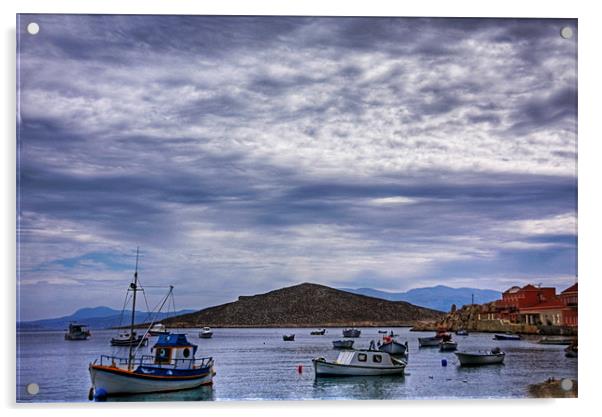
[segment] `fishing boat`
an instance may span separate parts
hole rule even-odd
[[[468,336],[469,334],[467,330],[461,329],[455,332],[456,335],[461,336]]]
[[[147,338],[143,336],[136,336],[134,330],[137,292],[144,291],[138,283],[138,263],[139,253],[137,249],[136,258],[136,265],[133,282],[129,285],[128,292],[132,292],[132,310],[129,334],[124,334],[125,340],[141,340],[137,345],[130,343],[127,357],[122,357],[103,355],[89,364],[89,370],[92,386],[89,393],[89,399],[95,398],[100,399],[107,396],[116,395],[162,392],[184,390],[212,384],[214,373],[214,362],[212,357],[196,358],[197,346],[188,341],[185,334],[161,334],[151,350],[151,355],[145,355],[137,356],[137,352]],[[169,291],[162,303],[159,311],[165,304],[169,297],[173,297],[173,287],[169,286]]]
[[[324,335],[326,333],[326,329],[321,329],[319,330],[312,331],[311,330],[310,335]]]
[[[361,331],[360,329],[352,328],[348,328],[343,330],[343,337],[350,338],[356,338],[360,337],[361,333]]]
[[[353,347],[354,341],[352,340],[337,340],[332,342],[333,344],[333,348],[338,349],[352,349]]]
[[[283,335],[282,337],[284,342],[285,341],[294,341],[295,337],[295,334],[292,334],[288,335]]]
[[[335,361],[328,361],[322,357],[312,359],[316,377],[329,376],[373,376],[396,375],[403,375],[406,367],[406,362],[395,358],[385,352],[381,352],[377,350],[370,349],[366,350],[341,351]]]
[[[573,338],[569,337],[542,337],[538,342],[539,344],[550,345],[571,345],[573,342]]]
[[[379,342],[378,350],[393,355],[405,355],[408,349],[408,345],[407,341],[403,344],[398,342],[394,338],[389,336],[385,336],[382,343]]]
[[[505,353],[498,348],[494,348],[493,350],[486,352],[455,352],[455,354],[458,358],[461,366],[478,366],[496,364],[503,364],[505,357]]]
[[[131,355],[127,358],[104,355],[90,364],[89,369],[92,385],[89,397],[98,398],[103,396],[163,392],[184,390],[212,384],[214,360],[210,357],[196,358],[197,346],[188,341],[185,334],[169,334],[160,336],[151,350],[151,355],[143,355],[137,358]]]
[[[451,340],[447,340],[445,341],[441,341],[439,345],[439,350],[442,351],[454,351],[456,350],[458,345],[456,341]]]
[[[213,332],[210,327],[203,327],[199,335],[200,338],[212,338]]]
[[[70,323],[67,332],[64,336],[64,340],[74,341],[87,340],[91,335],[91,333],[87,326],[83,324]]]
[[[111,338],[110,342],[111,346],[129,347],[130,346],[146,346],[148,342],[148,338],[142,335],[137,335],[136,331],[123,331],[119,333],[117,337]]]
[[[147,332],[152,336],[157,336],[165,334],[169,334],[170,332],[163,323],[157,323]]]
[[[451,340],[451,336],[448,332],[444,331],[438,331],[435,336],[422,338],[418,338],[419,343],[419,347],[438,347],[441,341]]]
[[[381,334],[386,334],[387,332],[387,330],[378,330],[378,333]]]
[[[510,333],[507,333],[503,334],[495,334],[494,337],[495,340],[510,340],[514,341],[521,340],[521,336],[517,334]]]

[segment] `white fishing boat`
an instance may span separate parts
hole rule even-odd
[[[396,359],[387,353],[374,350],[341,351],[335,361],[328,361],[323,357],[312,359],[316,377],[327,376],[372,376],[395,375],[403,375],[406,367],[406,362],[400,359]]]
[[[146,346],[149,340],[143,335],[139,335],[134,331],[127,330],[119,332],[118,336],[111,338],[110,342],[111,346],[120,346],[124,347],[135,346]]]
[[[210,327],[203,327],[199,335],[200,338],[212,338],[213,334],[213,332]]]
[[[352,328],[348,328],[343,330],[343,337],[350,338],[356,338],[360,337],[361,333],[361,331],[360,329]]]
[[[487,352],[455,352],[455,354],[458,358],[462,366],[477,366],[495,364],[502,364],[505,358],[505,353],[496,348],[491,351]]]
[[[148,333],[152,336],[158,336],[164,334],[169,334],[170,332],[163,323],[157,323],[153,326],[152,326]]]
[[[320,330],[311,331],[310,334],[311,335],[324,335],[326,333],[326,329],[318,329]]]
[[[159,336],[158,340],[151,350],[151,355],[136,355],[142,344],[142,341],[137,345],[129,344],[129,352],[127,357],[104,355],[89,364],[89,370],[92,386],[89,393],[90,399],[116,395],[177,391],[212,384],[214,362],[212,357],[196,358],[197,346],[188,341],[185,334],[164,334]],[[137,252],[134,279],[127,290],[132,292],[132,310],[130,328],[127,340],[134,340],[136,293],[143,290],[138,284],[138,250]],[[168,298],[173,296],[173,287],[170,286],[168,292],[159,309],[165,304]],[[143,335],[142,340],[147,340]]]
[[[405,355],[408,349],[408,344],[406,340],[405,344],[400,343],[390,336],[385,336],[382,342],[378,342],[380,343],[378,347],[380,351],[388,353],[392,355]]]

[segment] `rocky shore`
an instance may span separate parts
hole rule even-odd
[[[539,326],[515,323],[506,320],[494,319],[488,319],[487,314],[482,312],[493,309],[490,304],[480,305],[473,304],[465,306],[459,309],[452,308],[452,311],[440,320],[419,322],[411,329],[414,331],[435,331],[442,328],[451,331],[463,329],[468,331],[504,333],[508,332],[526,334],[566,335],[568,336],[575,335],[575,330],[558,326]]]
[[[529,385],[528,388],[529,396],[535,398],[578,398],[578,384],[576,379],[564,379],[560,380],[551,378],[546,381],[541,383]]]

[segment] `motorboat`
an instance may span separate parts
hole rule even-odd
[[[446,341],[441,341],[439,347],[440,351],[454,351],[456,350],[458,345],[456,341],[450,340],[444,340]]]
[[[372,376],[395,375],[403,375],[406,367],[406,362],[395,358],[385,352],[370,350],[356,350],[340,352],[336,360],[330,362],[323,357],[312,359],[316,377],[333,376]]]
[[[360,337],[361,333],[361,331],[360,329],[352,328],[348,328],[343,330],[343,337],[350,338],[356,338]]]
[[[521,336],[517,334],[509,333],[506,333],[502,334],[495,334],[494,337],[495,340],[510,340],[514,341],[521,340]]]
[[[213,332],[210,327],[203,327],[199,334],[199,337],[202,338],[212,338],[213,334]]]
[[[156,323],[156,324],[152,326],[148,332],[150,336],[158,336],[164,334],[169,334],[170,332],[169,331],[164,324],[160,323]]]
[[[65,340],[73,341],[77,341],[86,340],[91,336],[91,333],[87,326],[83,324],[70,323],[67,332],[64,336]]]
[[[451,334],[445,331],[439,331],[434,335],[436,336],[422,338],[418,338],[419,343],[419,347],[439,347],[441,341],[451,340]]]
[[[321,330],[312,331],[311,330],[310,335],[324,335],[326,333],[326,329],[319,329]]]
[[[550,345],[570,345],[572,344],[574,339],[570,337],[542,337],[538,342],[539,344]]]
[[[133,347],[142,346],[146,346],[148,342],[148,338],[143,335],[139,335],[134,331],[121,331],[117,337],[111,338],[110,342],[111,346],[119,346],[124,347],[135,346]]]
[[[394,338],[386,335],[383,339],[382,344],[380,341],[378,346],[378,350],[388,353],[392,355],[405,355],[408,349],[408,345],[407,341],[403,344],[398,342]]]
[[[469,334],[467,330],[461,329],[455,332],[456,335],[461,336],[468,336]]]
[[[498,348],[494,348],[493,350],[486,352],[455,352],[455,354],[458,358],[461,366],[478,366],[494,364],[503,364],[505,357],[505,353]]]
[[[564,349],[565,351],[565,357],[570,358],[577,358],[578,356],[578,347],[577,343],[572,343],[572,344],[568,346]]]
[[[120,357],[103,355],[88,366],[92,384],[89,396],[91,399],[104,396],[161,392],[185,390],[212,384],[214,362],[212,357],[196,358],[197,346],[188,341],[185,334],[161,334],[151,350],[151,355]]]
[[[386,334],[388,333],[387,330],[378,330],[378,333],[381,334]]]
[[[337,340],[332,342],[333,344],[333,348],[338,349],[352,349],[353,347],[354,341],[352,340]]]
[[[137,249],[136,258],[136,267],[133,280],[128,287],[128,292],[134,293],[131,297],[132,301],[131,318],[129,332],[123,332],[119,340],[125,340],[129,349],[127,357],[103,355],[89,364],[89,370],[92,386],[89,392],[89,399],[100,399],[107,396],[116,395],[150,393],[184,390],[212,384],[214,373],[214,361],[212,357],[196,358],[197,346],[188,341],[185,334],[163,334],[159,336],[149,355],[137,354],[143,343],[147,342],[147,332],[142,336],[136,336],[135,330],[136,294],[144,289],[138,284],[138,260],[139,254]],[[165,305],[169,297],[173,297],[173,286],[169,286],[169,291],[160,305]],[[139,341],[135,346],[133,341]]]
[[[288,335],[283,335],[282,337],[284,342],[285,341],[294,341],[295,339],[295,334],[292,334]]]

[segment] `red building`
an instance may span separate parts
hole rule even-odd
[[[565,306],[563,310],[563,325],[568,326],[578,326],[578,283],[575,284],[566,289],[561,293],[559,297]]]
[[[536,287],[529,284],[522,287],[514,286],[507,290],[502,295],[502,300],[496,301],[497,318],[509,320],[515,322],[520,321],[520,310],[551,301],[556,299],[556,289],[552,287]]]

